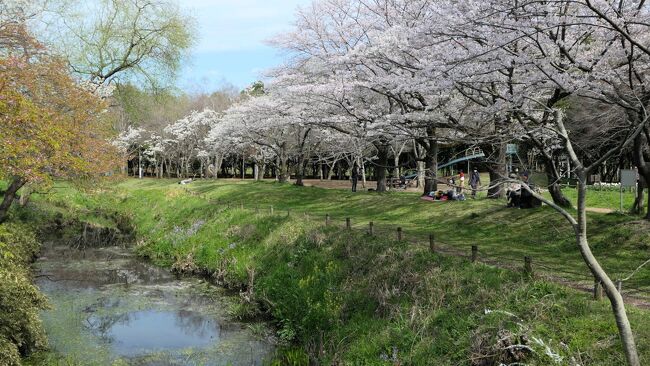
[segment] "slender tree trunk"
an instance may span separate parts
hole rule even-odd
[[[398,153],[396,153],[393,158],[394,158],[394,165],[393,174],[395,178],[399,178],[400,176],[400,171],[399,164],[400,154]]]
[[[324,169],[322,161],[319,161],[318,165],[319,175],[319,180],[322,181],[323,181],[324,177],[323,170]]]
[[[311,130],[311,128],[307,128],[304,133],[300,134],[300,141],[299,146],[298,159],[296,169],[296,180],[295,185],[300,186],[304,186],[303,178],[305,173],[306,158],[306,154],[305,150],[307,142],[308,137]]]
[[[327,180],[332,180],[333,175],[334,177],[335,169],[336,165],[338,161],[338,159],[335,159],[331,165],[328,164],[327,167],[328,167]]]
[[[0,203],[0,223],[3,223],[7,219],[9,208],[10,210],[11,205],[15,199],[17,191],[27,183],[21,178],[15,176],[10,185],[5,192],[2,203]]]
[[[635,205],[640,213],[642,212],[643,192],[643,188],[646,182],[650,182],[650,166],[646,161],[643,153],[646,143],[650,142],[649,132],[648,132],[647,128],[644,130],[645,134],[640,134],[635,137],[633,148],[633,160],[637,167],[639,176],[641,177],[637,190],[637,198],[635,201]],[[648,197],[648,209],[646,214],[644,217],[645,220],[650,220],[650,191]]]
[[[422,161],[417,161],[417,173],[418,175],[417,180],[417,184],[418,188],[424,187],[425,183],[425,175],[424,177],[425,171],[425,163]]]
[[[643,177],[639,177],[641,178],[637,185],[637,189],[633,206],[631,210],[631,214],[643,214],[645,209],[644,204],[644,190],[645,186]],[[645,219],[648,219],[648,214],[646,214]],[[650,194],[648,198],[650,202]]]
[[[582,257],[587,264],[595,278],[600,281],[609,300],[613,311],[627,360],[630,366],[640,366],[640,363],[634,338],[626,312],[623,299],[615,285],[596,259],[591,251],[588,241],[587,232],[586,197],[587,191],[586,185],[587,181],[585,172],[579,170],[577,173],[578,177],[578,202],[577,213],[578,217],[576,230],[576,238]]]
[[[138,175],[139,179],[142,179],[143,177],[143,173],[142,162],[141,153],[139,150],[138,155]]]

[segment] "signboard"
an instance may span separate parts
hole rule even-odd
[[[518,147],[517,144],[507,144],[506,149],[506,154],[511,155],[517,154]]]
[[[628,170],[623,169],[619,171],[621,172],[620,173],[621,179],[620,177],[621,188],[634,187],[636,186],[637,178],[637,174],[636,170]]]
[[[621,169],[620,172],[620,212],[623,213],[623,189],[629,187],[636,187],[637,177],[637,170],[631,170]]]

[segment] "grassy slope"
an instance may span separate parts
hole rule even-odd
[[[520,266],[524,255],[532,256],[539,269],[541,265],[549,267],[552,273],[563,272],[561,276],[588,283],[592,281],[575,246],[573,233],[565,220],[548,207],[535,211],[506,209],[502,201],[483,200],[460,202],[430,202],[419,200],[417,194],[397,193],[378,195],[371,193],[353,193],[345,191],[285,186],[268,183],[243,183],[235,181],[220,183],[205,181],[191,185],[191,190],[203,194],[210,199],[246,203],[248,207],[273,205],[276,211],[289,209],[322,217],[329,214],[334,222],[342,225],[346,217],[351,217],[353,226],[361,228],[373,220],[377,231],[385,230],[387,235],[394,235],[394,229],[399,226],[403,228],[406,238],[426,244],[429,233],[434,233],[439,244],[450,246],[468,254],[471,244],[478,245],[482,257],[495,257],[514,266]],[[590,213],[591,241],[595,253],[601,260],[613,278],[624,278],[637,266],[649,257],[650,226],[643,222],[632,221],[630,217],[613,214],[607,215]],[[639,273],[627,286],[648,290],[650,285],[650,271]],[[157,186],[161,183],[129,181],[125,186],[131,189],[145,188],[149,185]]]
[[[242,316],[254,315],[260,308],[268,310],[278,323],[280,339],[297,342],[312,355],[349,364],[392,364],[394,358],[405,364],[480,364],[481,357],[512,363],[517,360],[500,349],[511,343],[525,342],[536,350],[525,362],[542,365],[554,363],[545,352],[545,345],[563,357],[562,365],[572,357],[584,365],[615,365],[623,363],[615,327],[606,302],[588,301],[588,296],[539,280],[528,281],[517,273],[469,263],[463,258],[428,254],[425,246],[391,240],[387,230],[398,225],[404,228],[406,238],[423,242],[431,231],[446,245],[467,251],[470,244],[478,244],[484,254],[517,257],[533,254],[536,263],[545,258],[547,265],[578,273],[584,273],[567,225],[552,210],[510,210],[502,208],[502,202],[486,201],[435,203],[420,201],[415,194],[389,194],[353,193],[266,183],[198,182],[188,187],[204,197],[189,194],[172,181],[130,180],[118,186],[115,193],[89,196],[67,189],[41,202],[65,211],[95,208],[128,212],[141,238],[139,251],[160,264],[207,272],[229,287],[241,290],[243,302],[234,312]],[[649,252],[623,215],[592,215],[594,248],[607,267],[616,274],[628,273]],[[650,318],[645,311],[630,309],[630,314],[644,361],[650,361]],[[372,219],[377,225],[379,234],[371,238],[361,230],[345,231],[340,226],[348,216],[360,228]],[[226,209],[224,202],[243,202],[250,210]],[[287,352],[286,358],[301,359],[302,351]],[[324,228],[324,214],[332,215],[333,225]],[[639,286],[648,282],[647,272],[636,280]],[[269,216],[268,205],[273,205],[276,214]],[[255,205],[265,209],[255,215]],[[308,212],[315,217],[304,217],[300,212]]]

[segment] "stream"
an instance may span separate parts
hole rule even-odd
[[[66,246],[49,243],[43,245],[41,255],[35,264],[36,283],[43,293],[47,295],[53,308],[43,313],[42,317],[51,347],[54,351],[85,365],[266,365],[273,354],[273,344],[264,336],[268,330],[261,324],[240,323],[228,316],[227,309],[230,300],[223,290],[198,278],[178,277],[166,270],[154,266],[139,259],[128,249],[120,247],[89,248],[80,251]]]

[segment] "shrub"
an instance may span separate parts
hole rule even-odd
[[[20,355],[25,356],[36,350],[44,348],[46,344],[46,340],[39,317],[39,311],[46,308],[46,299],[32,283],[28,265],[34,256],[38,248],[38,244],[30,228],[24,225],[8,224],[0,224],[0,360],[2,365],[20,365]]]

